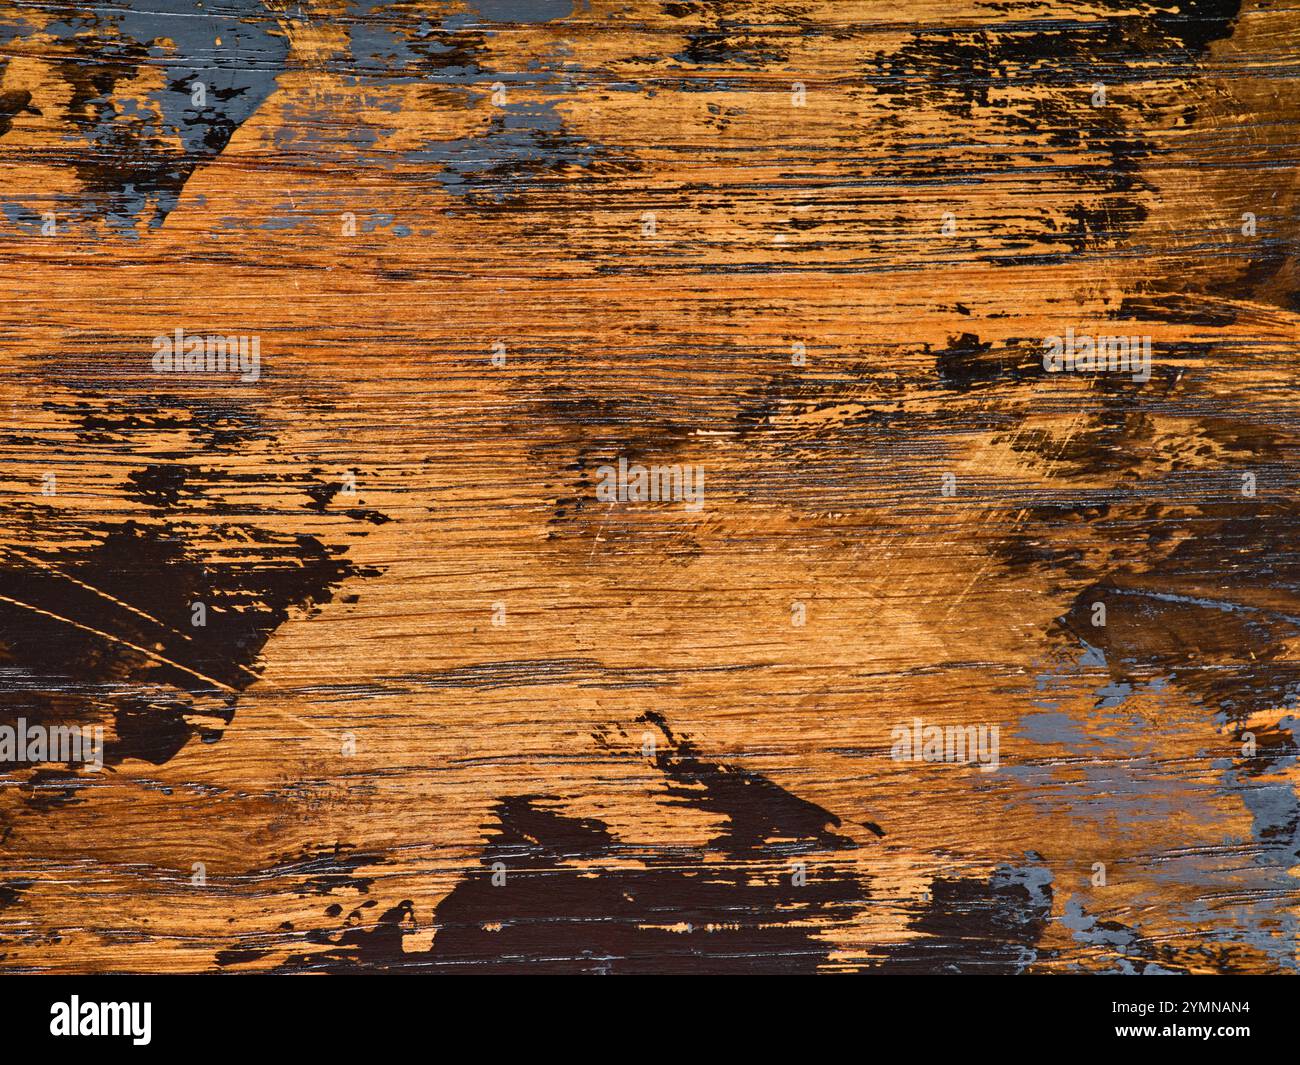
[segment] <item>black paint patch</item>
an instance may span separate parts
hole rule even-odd
[[[496,809],[498,825],[481,858],[486,869],[463,880],[436,909],[434,946],[427,953],[403,954],[402,941],[417,925],[409,899],[384,913],[373,928],[354,928],[323,940],[335,948],[328,955],[296,958],[290,966],[329,971],[467,970],[503,973],[810,973],[826,960],[831,945],[816,935],[814,924],[843,920],[865,893],[856,880],[810,864],[807,885],[795,887],[783,865],[767,868],[714,864],[701,855],[637,854],[619,844],[605,825],[595,819],[567,817],[540,796],[521,796],[503,800]],[[496,862],[504,871],[504,887],[492,884]]]
[[[919,937],[888,949],[878,971],[889,973],[925,973],[1011,975],[1022,973],[1039,958],[1037,946],[1051,915],[1053,894],[1050,875],[1042,865],[1032,864],[1023,868],[1000,867],[988,880],[938,878],[932,882],[929,900],[918,905],[910,926]]]
[[[899,48],[877,52],[862,65],[869,87],[890,101],[891,109],[947,113],[981,141],[1000,131],[1015,153],[989,157],[1023,169],[1072,153],[1080,157],[1057,187],[1077,188],[1080,197],[1072,204],[1042,217],[1036,227],[1017,235],[1016,244],[989,258],[1005,266],[1049,260],[1063,246],[1070,255],[1108,247],[1131,236],[1148,215],[1139,193],[1152,191],[1140,170],[1156,146],[1129,127],[1122,108],[1091,105],[1092,86],[1101,83],[1126,110],[1153,125],[1186,117],[1187,103],[1176,94],[1154,97],[1144,88],[1154,78],[1192,77],[1209,42],[1230,35],[1240,0],[1211,0],[1181,5],[1177,13],[1146,5],[1137,8],[1107,1],[1085,17],[1040,18],[965,27],[940,26],[915,31]],[[987,180],[986,160],[972,166],[961,151],[930,154],[917,163],[875,165],[904,179],[931,184],[938,176],[952,180]],[[912,157],[906,138],[888,155],[903,161]],[[1047,256],[1022,250],[1037,244],[1053,250]]]
[[[367,894],[375,878],[358,875],[359,868],[385,865],[385,859],[377,853],[358,850],[351,845],[336,843],[331,846],[306,847],[296,854],[286,856],[268,868],[258,872],[257,878],[279,879],[286,878],[299,882],[298,895],[314,894],[329,895],[336,891],[354,891],[361,894]]]
[[[977,335],[968,332],[949,338],[947,347],[936,353],[935,364],[939,378],[945,388],[964,392],[1001,383],[1016,383],[1044,376],[1041,348],[1036,351],[1029,347],[994,347],[991,342],[982,342]]]
[[[373,927],[353,927],[308,938],[331,949],[290,959],[289,968],[332,971],[489,971],[503,973],[807,973],[827,962],[831,944],[817,933],[851,919],[868,897],[858,876],[812,854],[854,847],[854,842],[831,831],[841,821],[824,809],[786,791],[757,773],[701,759],[690,741],[673,736],[662,716],[650,713],[641,720],[660,729],[666,741],[651,762],[666,777],[670,801],[722,816],[727,828],[705,848],[637,848],[619,840],[602,821],[563,814],[556,800],[541,796],[515,796],[501,800],[481,861],[485,869],[467,877],[436,907],[434,944],[428,952],[404,953],[403,941],[419,924],[410,899],[384,912]],[[790,857],[806,855],[806,884],[793,884]]]
[[[176,505],[187,482],[195,474],[192,468],[180,465],[151,464],[143,469],[129,473],[127,479],[131,486],[128,493],[131,497],[152,507],[163,509]]]
[[[285,536],[247,527],[238,529],[239,549],[223,560],[202,557],[189,545],[187,528],[181,524],[129,522],[119,526],[94,526],[83,529],[90,547],[0,549],[0,660],[11,679],[0,709],[0,721],[12,725],[20,715],[33,724],[101,723],[111,718],[105,761],[110,764],[137,757],[161,765],[204,728],[189,721],[194,714],[224,724],[230,721],[235,694],[258,679],[257,657],[269,637],[295,611],[328,601],[339,583],[362,572],[312,536]],[[206,626],[193,626],[195,603],[206,609]],[[153,695],[121,691],[125,684],[155,691]]]
[[[1300,512],[1288,503],[1224,504],[1199,507],[1194,533],[1141,571],[1118,570],[1080,592],[1068,613],[1060,619],[1058,631],[1070,639],[1101,649],[1113,676],[1122,683],[1157,674],[1167,676],[1210,709],[1234,721],[1256,712],[1293,704],[1300,692],[1300,664],[1289,660],[1287,649],[1300,634],[1300,559],[1294,539]],[[1106,605],[1106,625],[1092,625],[1093,603]]]
[[[743,856],[777,843],[796,850],[850,848],[855,842],[830,830],[841,825],[839,818],[823,808],[794,795],[755,772],[701,759],[691,741],[675,737],[662,716],[650,711],[637,720],[660,729],[668,743],[655,749],[654,764],[670,782],[669,791],[677,803],[726,816],[728,825],[722,836],[710,841],[709,848],[731,856]]]

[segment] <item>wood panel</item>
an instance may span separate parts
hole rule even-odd
[[[1270,1],[988,3],[313,0],[79,5],[0,3],[0,676],[0,724],[103,728],[104,767],[14,757],[0,775],[0,967],[7,971],[1046,972],[1278,972],[1294,970],[1300,846],[1293,708],[1300,679],[1300,557],[1296,556],[1298,11]],[[1044,339],[1068,334],[1148,338],[1151,373],[1046,371]],[[153,338],[184,333],[258,338],[257,372],[159,372]],[[703,499],[608,500],[600,488],[620,460],[701,475]],[[997,736],[997,763],[901,758],[899,731],[915,724]]]

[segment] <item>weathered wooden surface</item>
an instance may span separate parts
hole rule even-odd
[[[106,768],[10,763],[0,781],[0,968],[10,971],[284,970],[1273,972],[1294,970],[1300,868],[1294,704],[1300,673],[1296,240],[1300,11],[1261,0],[1172,4],[521,1],[75,4],[0,4],[0,678],[0,719],[104,725]],[[1066,331],[1151,336],[1152,378],[1042,372],[1041,340]],[[176,330],[261,337],[261,377],[153,372],[149,338]],[[915,719],[1001,729],[998,770],[892,759],[890,731]],[[619,460],[703,467],[706,504],[601,502],[596,471]]]

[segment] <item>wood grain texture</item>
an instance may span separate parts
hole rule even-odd
[[[1283,0],[943,2],[533,0],[72,3],[2,1],[0,20],[0,720],[103,726],[105,767],[9,761],[0,777],[0,969],[7,971],[1041,972],[1294,972],[1300,840],[1294,705],[1300,688],[1298,140],[1300,10]],[[155,371],[151,338],[175,331],[260,338],[259,378]],[[1150,337],[1152,375],[1045,372],[1042,341],[1067,332]],[[603,501],[600,470],[619,461],[702,468],[705,503]],[[894,758],[895,728],[924,725],[998,728],[998,767]]]

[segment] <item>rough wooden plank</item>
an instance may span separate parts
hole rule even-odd
[[[1275,972],[1295,970],[1298,851],[1294,718],[1300,607],[1294,492],[1297,445],[1297,10],[1261,0],[1140,3],[559,2],[317,0],[85,5],[0,3],[0,477],[0,723],[103,727],[105,768],[9,759],[0,786],[0,967],[7,971],[591,971]],[[1044,339],[1068,333],[1150,338],[1151,374],[1044,371]],[[160,373],[152,339],[176,331],[258,338],[242,372]],[[997,731],[997,767],[897,757],[913,722]],[[703,501],[605,499],[601,485],[618,462],[703,470]]]

